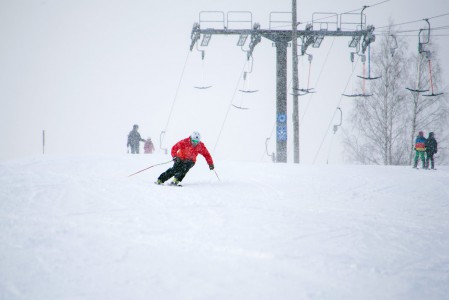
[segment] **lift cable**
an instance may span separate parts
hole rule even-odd
[[[337,109],[336,109],[333,114],[331,118],[325,133],[318,149],[316,153],[314,158],[313,163],[315,163],[318,156],[320,152],[326,138],[326,137],[328,134],[334,118],[337,113]],[[349,84],[354,72],[355,68],[354,68],[349,76],[344,90],[346,90]],[[343,95],[341,95],[337,107],[341,107],[340,105],[342,101],[343,97]]]
[[[391,0],[386,0],[370,5],[364,6],[365,8],[378,6],[379,5],[390,1]],[[360,11],[361,8],[357,8],[352,10],[351,10],[341,13],[342,15],[345,14],[349,14],[351,13]],[[332,16],[328,16],[326,17],[318,18],[313,21],[316,21],[324,20],[326,19],[334,17]],[[304,22],[307,23],[312,23],[312,21],[307,21],[309,22]]]
[[[182,80],[183,80],[184,74],[188,60],[190,53],[190,51],[188,51],[187,54],[182,70],[181,75],[179,79],[176,91],[171,106],[168,118],[164,129],[163,132],[165,134],[169,125],[171,118],[174,106],[174,105],[176,101]],[[161,146],[163,142],[163,138],[161,138],[160,142]],[[162,137],[162,132],[161,135]]]
[[[412,36],[410,35],[400,35],[403,33],[415,33],[420,31],[422,29],[411,29],[407,30],[401,30],[395,31],[395,34],[401,36]],[[446,26],[434,27],[436,28],[431,28],[431,32],[432,31],[449,30],[449,25],[444,25]],[[390,31],[389,30],[387,31],[382,31],[376,32],[376,35],[390,35]]]
[[[421,22],[421,21],[425,19],[420,19],[418,20],[417,20],[401,23],[389,25],[383,26],[379,26],[375,28],[377,29],[388,28],[388,27],[404,25],[415,23]],[[426,19],[429,20],[445,16],[449,15],[449,13],[444,13],[446,14],[443,14],[431,17]]]
[[[335,41],[335,37],[334,37],[327,53],[323,64],[321,67],[320,73],[319,74],[315,83],[315,86],[318,86],[319,83],[322,75],[327,64],[328,59],[331,51],[333,47]],[[308,110],[309,106],[312,101],[310,101],[313,96],[314,95],[311,95],[305,109],[303,114],[300,119],[299,124],[299,126],[300,128],[303,121]]]
[[[233,107],[232,102],[233,104],[235,96],[237,93],[238,89],[242,76],[242,75],[244,72],[246,64],[246,59],[241,71],[236,84],[233,94],[229,103],[228,108],[226,112],[225,117],[222,123],[218,136],[213,149],[212,152],[212,154],[214,154],[219,141],[226,122],[230,111],[231,107]]]

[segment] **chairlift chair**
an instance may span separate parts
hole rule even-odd
[[[244,72],[243,77],[244,80],[243,85],[243,89],[239,89],[240,92],[247,93],[254,93],[259,91],[257,90],[255,90],[249,89],[249,80],[247,80],[247,76],[248,72]]]
[[[370,97],[374,94],[366,94],[365,91],[365,80],[366,78],[358,76],[359,77],[363,79],[363,93],[353,94],[342,94],[342,96],[354,98],[366,97]],[[365,55],[361,55],[357,53],[361,57],[363,64],[363,76],[365,73],[365,62],[366,58]],[[351,62],[354,63],[354,58],[356,53],[352,52],[351,51],[350,56]]]
[[[254,63],[252,55],[247,54],[247,62],[249,66],[249,69],[243,73],[243,88],[238,90],[241,92],[246,93],[253,93],[258,92],[258,90],[250,89],[249,86],[249,81],[247,75],[253,72],[253,63]],[[247,51],[246,51],[247,53],[249,52]]]
[[[372,94],[349,94],[351,95],[347,94],[341,94],[346,97],[351,97],[355,98],[360,97],[370,97],[374,95]]]
[[[342,111],[340,107],[336,107],[338,108],[336,109],[340,111],[340,120],[339,124],[335,124],[333,127],[334,135],[337,131],[339,126],[340,128],[342,125]]]
[[[363,68],[363,76],[356,76],[364,80],[374,80],[379,79],[382,77],[380,76],[371,77],[370,60],[370,45],[372,44],[369,44],[368,47],[368,75],[366,78],[365,73],[365,61],[366,59],[364,55],[362,56]]]
[[[232,106],[238,109],[245,110],[250,109],[248,107],[244,107],[233,104],[232,105]]]
[[[295,89],[297,88],[292,88],[294,92],[295,93],[291,95],[298,96],[303,96],[307,95],[311,93],[315,93],[314,88],[310,88],[310,81],[311,67],[313,58],[314,57],[310,54],[305,53],[308,55],[309,67],[308,73],[307,88],[301,88]]]
[[[434,90],[431,59],[431,54],[430,50],[424,50],[424,46],[430,43],[430,23],[427,18],[423,20],[426,21],[428,26],[427,30],[425,29],[420,29],[419,33],[418,34],[418,41],[419,39],[418,50],[419,54],[425,53],[428,61],[429,76],[430,82],[431,93],[429,94],[423,94],[423,96],[428,97],[436,97],[441,95],[445,93],[435,93]],[[420,90],[419,88],[413,89],[409,88],[405,88],[408,90],[412,92],[419,93],[427,92],[430,90]],[[417,82],[417,86],[419,86],[419,73],[420,63],[418,59],[418,70],[417,74],[418,78]],[[422,40],[421,36],[422,33],[424,33],[423,38]],[[427,32],[427,36],[425,35]]]
[[[239,89],[239,91],[245,94],[250,94],[258,92],[258,90],[254,89],[250,89],[249,86],[248,74],[252,73],[253,67],[253,59],[251,55],[248,55],[249,69],[243,73],[243,85],[242,89]],[[242,106],[244,105],[237,105],[233,104],[231,105],[238,109],[245,110],[250,109],[247,107]],[[243,103],[243,97],[242,95],[242,99],[241,103]]]
[[[398,48],[398,45],[396,37],[394,34],[390,34],[390,36],[391,36],[393,40],[393,44],[390,48],[390,52],[392,57],[394,56],[395,52]]]
[[[202,63],[201,68],[201,79],[202,85],[200,86],[194,86],[194,88],[201,90],[203,90],[208,89],[212,87],[212,85],[204,85],[204,63],[205,51],[203,50],[199,50],[197,44],[197,50],[201,52]]]
[[[248,94],[257,92],[257,90],[250,90],[246,88],[247,72],[244,72],[243,77],[244,78],[243,89],[239,89],[240,92]],[[243,97],[242,95],[241,100],[241,105],[238,105],[232,104],[235,108],[243,110],[245,110],[249,109],[248,107],[244,107],[242,104],[243,104]]]
[[[435,93],[434,91],[433,80],[432,71],[431,58],[430,51],[427,51],[426,54],[428,59],[429,73],[430,84],[431,90],[431,94],[423,94],[423,96],[428,97],[436,97],[441,95],[445,93]]]
[[[311,93],[315,93],[314,88],[309,88],[305,89],[299,88],[298,89],[292,88],[292,89],[295,93],[293,94],[292,92],[292,95],[300,96],[304,96],[309,94]]]

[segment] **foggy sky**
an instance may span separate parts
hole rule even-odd
[[[270,41],[264,39],[255,49],[253,67],[246,82],[259,93],[244,95],[237,90],[243,88],[242,72],[249,71],[245,53],[236,45],[238,36],[213,36],[202,61],[199,50],[189,51],[191,29],[200,11],[252,11],[253,21],[260,23],[263,29],[268,29],[270,12],[286,12],[291,10],[291,1],[244,1],[230,0],[224,1],[176,0],[169,3],[138,0],[128,1],[66,0],[33,1],[0,0],[0,133],[1,139],[0,160],[42,154],[42,130],[46,133],[46,154],[113,154],[126,153],[126,138],[133,124],[138,124],[143,138],[152,137],[158,150],[161,131],[167,130],[162,147],[169,148],[178,140],[187,136],[194,130],[200,132],[207,147],[219,159],[266,161],[271,160],[265,153],[265,140],[271,137],[268,147],[270,152],[275,151],[275,58],[275,49]],[[344,111],[343,126],[349,122],[346,118],[353,99],[340,99],[348,82],[350,87],[358,83],[351,77],[352,67],[349,57],[348,38],[333,38],[327,37],[319,49],[309,48],[308,53],[313,55],[310,76],[308,58],[299,58],[300,87],[306,86],[308,80],[317,93],[300,99],[300,123],[301,163],[312,163],[317,156],[317,163],[342,162],[341,132],[333,135],[330,125],[339,123],[339,117],[333,118],[337,105]],[[390,17],[397,24],[440,15],[449,12],[449,6],[445,0],[418,1],[393,0],[365,9],[367,24],[379,27],[388,25]],[[298,1],[298,20],[303,23],[310,21],[314,12],[330,12],[341,13],[360,9],[364,5],[372,5],[382,1],[367,2],[352,0],[337,1]],[[434,36],[433,41],[438,47],[445,79],[449,71],[449,36]],[[293,154],[291,117],[292,97],[288,95],[288,156],[291,163]],[[410,51],[415,51],[418,41],[417,33],[412,33],[406,37]],[[429,20],[433,27],[449,25],[449,16]],[[417,30],[426,26],[423,21],[399,27]],[[213,87],[207,90],[198,90],[193,87],[206,84]],[[250,108],[240,111],[231,107],[232,103]],[[289,48],[289,85],[291,80],[291,48]],[[353,77],[360,74],[360,64]]]

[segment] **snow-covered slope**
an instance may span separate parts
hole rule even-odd
[[[182,188],[153,185],[154,179],[171,164],[155,167],[132,177],[128,175],[153,164],[169,160],[168,156],[138,155],[116,156],[46,156],[0,163],[0,299],[54,300],[69,299],[97,300],[104,299],[227,299],[445,299],[449,293],[449,167],[440,167],[438,171],[415,170],[409,167],[364,166],[308,166],[288,164],[252,163],[216,161],[216,170],[220,180],[210,171],[202,158],[186,177]]]

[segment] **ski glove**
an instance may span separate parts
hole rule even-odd
[[[181,159],[180,158],[175,156],[174,158],[173,156],[173,160],[176,164],[177,163],[181,162]]]
[[[209,166],[210,170],[214,170],[214,164],[210,164]]]

